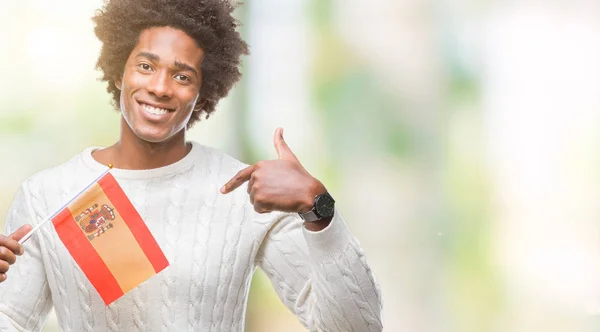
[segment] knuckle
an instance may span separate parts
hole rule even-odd
[[[273,209],[273,205],[269,203],[265,203],[264,202],[263,207],[266,212],[269,212]]]
[[[18,242],[14,240],[9,238],[5,243],[4,246],[7,249],[13,252],[17,252],[19,250],[19,246]]]
[[[260,193],[256,193],[254,196],[254,199],[256,203],[262,204],[264,201],[264,195]]]
[[[0,255],[0,261],[6,262],[7,264],[11,265],[15,263],[16,262],[16,258],[12,253],[7,250],[2,250],[5,251],[1,254]]]
[[[12,251],[7,248],[3,246],[0,246],[0,260],[3,261],[7,262],[9,264],[14,264],[14,263],[16,260],[16,258]]]
[[[233,180],[236,181],[240,179],[241,179],[242,175],[242,171],[239,171],[234,175]]]

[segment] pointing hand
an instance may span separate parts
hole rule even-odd
[[[260,213],[265,213],[273,211],[294,212],[305,212],[312,209],[315,196],[326,191],[322,183],[310,175],[304,168],[283,138],[283,129],[279,128],[275,131],[274,144],[279,159],[274,160],[260,161],[240,171],[221,188],[221,193],[226,194],[236,189],[244,183],[248,182],[248,193],[255,210]]]

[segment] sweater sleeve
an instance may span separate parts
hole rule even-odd
[[[265,272],[270,279],[277,293],[284,303],[299,319],[306,328],[312,331],[382,331],[381,313],[382,309],[380,289],[366,261],[364,253],[357,239],[352,235],[340,213],[337,209],[331,222],[324,230],[313,232],[306,230],[301,219],[296,214],[280,213],[270,213],[275,217],[275,222],[267,234],[258,252],[257,263]]]
[[[0,284],[0,331],[40,331],[52,304],[50,293],[42,259],[40,239],[34,234],[24,245],[25,252],[22,256],[18,256],[16,263],[11,266],[7,274],[7,280]],[[23,185],[18,192],[9,210],[5,225],[4,234],[10,234],[24,224],[35,224],[31,211],[25,185]]]

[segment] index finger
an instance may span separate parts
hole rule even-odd
[[[33,229],[32,225],[28,224],[24,224],[26,225],[23,225],[9,236],[9,238],[14,239],[12,240],[18,241],[19,245],[23,246],[22,245],[31,235],[32,229]]]
[[[249,180],[251,176],[254,171],[254,165],[245,168],[234,175],[221,189],[221,193],[226,194],[236,189],[245,182]]]

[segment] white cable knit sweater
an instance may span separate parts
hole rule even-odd
[[[218,188],[246,165],[217,150],[194,143],[191,152],[180,161],[162,168],[147,170],[115,170],[111,171],[148,226],[170,263],[168,267],[107,307],[76,264],[56,234],[51,224],[45,225],[25,245],[25,252],[10,269],[7,281],[0,284],[0,331],[39,331],[50,309],[54,306],[62,331],[243,331],[247,297],[253,272],[258,266],[265,271],[283,302],[310,331],[382,331],[380,292],[358,242],[352,235],[337,209],[331,224],[320,232],[308,232],[297,215],[277,212],[261,215],[254,212],[244,185],[228,195],[221,194]],[[106,168],[90,156],[94,148],[89,148],[64,164],[41,172],[27,179],[19,190],[11,207],[6,222],[5,234],[9,234],[25,223],[37,224],[53,212]]]

